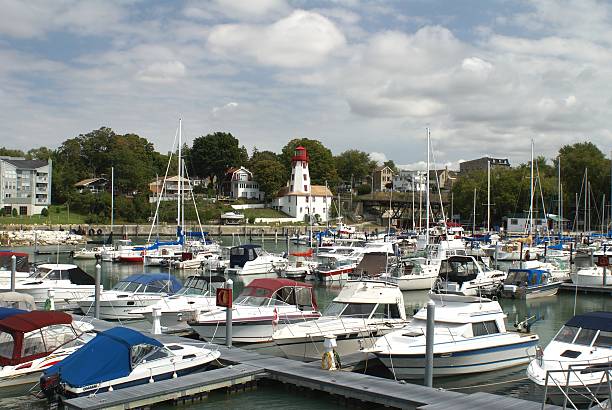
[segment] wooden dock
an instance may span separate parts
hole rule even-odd
[[[612,295],[612,275],[611,273],[608,279],[609,284],[604,287],[603,284],[599,286],[580,285],[576,285],[572,283],[564,283],[560,286],[560,290],[568,292],[589,293],[609,295]]]
[[[227,367],[181,377],[99,394],[92,397],[85,397],[66,400],[64,405],[69,409],[127,409],[147,406],[168,401],[179,402],[194,396],[205,395],[212,391],[255,382],[259,379],[265,379],[322,392],[338,397],[395,408],[432,410],[443,409],[490,409],[493,402],[496,410],[514,409],[537,410],[543,408],[541,403],[519,399],[508,396],[500,396],[484,393],[468,394],[397,381],[348,371],[327,371],[320,369],[319,363],[306,363],[258,353],[240,348],[211,345],[222,353],[219,361]],[[199,344],[204,342],[170,335],[155,335],[160,341]],[[372,356],[356,353],[342,359],[351,366]],[[97,330],[104,330],[116,325],[105,321],[92,320]],[[546,405],[546,409],[556,409],[559,407]]]

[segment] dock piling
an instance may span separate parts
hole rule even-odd
[[[433,352],[434,348],[434,330],[435,308],[435,303],[430,300],[427,304],[427,313],[426,336],[426,348],[425,367],[425,371],[424,384],[428,387],[433,387],[433,368],[434,356]]]
[[[48,310],[53,311],[55,310],[55,305],[54,298],[55,290],[53,289],[48,289],[48,302],[49,302],[48,306]]]
[[[233,308],[231,306],[226,308],[226,346],[232,348],[232,313]],[[233,282],[230,277],[226,282],[226,289],[230,289],[230,296],[233,292]]]
[[[100,293],[101,271],[101,265],[97,262],[95,269],[96,270],[95,277],[95,290],[94,299],[95,297],[94,304],[94,317],[97,319],[101,318],[100,317]]]
[[[152,319],[153,317],[152,329],[151,333],[154,335],[160,335],[162,334],[161,327],[161,307],[153,307],[152,310]]]
[[[11,292],[15,292],[16,280],[16,255],[12,255],[11,258],[11,271],[10,284],[10,288]]]

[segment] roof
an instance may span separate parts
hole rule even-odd
[[[119,280],[122,282],[132,282],[146,285],[156,281],[163,281],[170,280],[172,285],[170,289],[168,289],[168,293],[174,293],[179,290],[182,286],[180,282],[177,278],[173,276],[166,273],[142,273],[130,275],[126,278]]]
[[[254,279],[245,287],[254,288],[259,288],[268,290],[273,292],[284,287],[303,287],[312,288],[312,285],[288,279],[280,278],[261,278],[259,279]]]
[[[566,326],[580,327],[595,330],[612,331],[612,312],[598,311],[590,312],[575,316],[566,322]]]
[[[91,178],[82,180],[74,184],[75,187],[86,186],[99,181],[102,180],[104,184],[105,182],[106,184],[107,180],[106,178],[99,177],[97,178]]]
[[[36,160],[14,159],[2,159],[6,162],[16,166],[16,167],[24,169],[34,169],[49,165],[48,164],[48,161],[40,160]]]
[[[376,168],[375,168],[374,172],[379,172],[385,169],[386,168],[387,168],[392,171],[392,170],[389,166],[385,165],[382,165],[380,166]]]
[[[328,187],[319,185],[311,185],[311,193],[295,192],[290,192],[288,187],[284,187],[280,189],[276,196],[278,197],[291,196],[305,196],[328,197],[333,197],[332,193]]]
[[[57,324],[68,324],[72,323],[72,317],[67,313],[55,311],[32,311],[10,316],[0,321],[0,329],[12,333],[16,332],[25,333],[47,326]]]
[[[147,344],[161,347],[163,346],[159,341],[134,330],[123,327],[116,327],[97,334],[96,337],[68,357],[43,372],[45,376],[59,374],[61,381],[75,387],[80,387],[124,377],[131,373],[131,366],[130,353],[131,347],[140,344]]]

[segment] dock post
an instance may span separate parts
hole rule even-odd
[[[607,268],[605,264],[603,267],[603,286],[606,287],[607,285]]]
[[[12,255],[11,258],[11,269],[10,286],[10,290],[11,292],[15,292],[16,284],[16,255]]]
[[[289,236],[289,232],[287,229],[286,236],[286,250],[287,258],[289,255],[290,241]]]
[[[48,302],[49,302],[48,307],[49,309],[47,310],[53,311],[55,310],[54,295],[55,292],[54,289],[48,289]]]
[[[233,309],[230,305],[230,307],[226,307],[226,346],[232,348],[232,313]],[[231,278],[226,281],[226,289],[230,289],[230,294],[233,293],[233,282]]]
[[[38,236],[37,232],[39,231],[35,230],[34,233],[34,253],[35,255],[38,254],[38,241],[37,236]]]
[[[520,242],[519,248],[520,250],[519,268],[522,269],[523,267],[523,242]]]
[[[97,319],[101,318],[100,317],[100,294],[101,272],[101,266],[98,262],[95,267],[96,273],[95,272],[95,277],[94,310],[94,317]]]
[[[151,333],[154,335],[159,335],[162,333],[161,330],[161,307],[153,307],[152,310],[152,319],[153,317],[152,329]]]
[[[590,253],[590,266],[593,266],[594,264],[594,252],[591,248]]]
[[[435,303],[430,300],[427,304],[427,313],[426,336],[426,348],[425,367],[424,384],[429,387],[433,387],[433,377],[434,347],[434,330],[435,308]]]

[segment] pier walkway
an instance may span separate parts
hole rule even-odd
[[[492,405],[498,410],[514,409],[529,410],[542,409],[541,403],[514,398],[483,393],[466,394],[362,374],[345,371],[325,371],[311,363],[306,363],[258,353],[240,348],[211,345],[221,352],[220,360],[226,367],[172,379],[99,394],[91,397],[84,397],[67,400],[64,403],[67,409],[124,409],[149,406],[153,404],[169,401],[179,401],[215,390],[253,382],[262,378],[322,392],[352,400],[395,408],[432,410],[443,409],[490,409]],[[199,344],[204,342],[175,336],[165,335],[155,335],[160,341]],[[117,325],[105,321],[93,320],[96,330],[104,330]],[[347,362],[357,362],[361,355],[363,360],[367,356],[358,354],[347,357]],[[559,407],[546,405],[546,409],[556,409]]]

